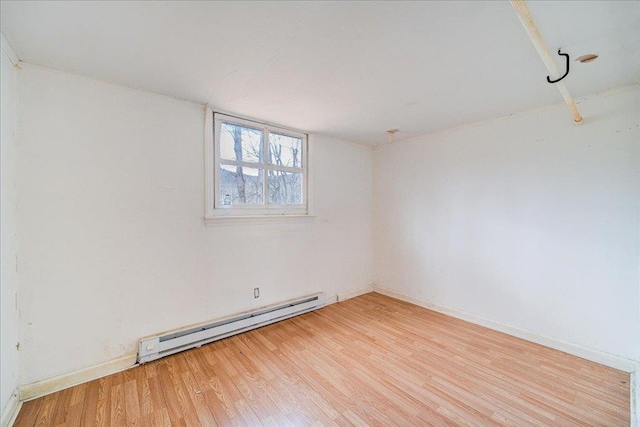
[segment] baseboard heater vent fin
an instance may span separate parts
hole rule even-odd
[[[144,363],[185,350],[197,347],[224,338],[311,311],[320,308],[325,305],[326,297],[323,292],[305,297],[276,304],[211,322],[165,333],[165,334],[143,338],[139,341],[138,363]]]

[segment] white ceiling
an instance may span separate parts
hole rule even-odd
[[[384,144],[387,129],[400,128],[397,140],[470,122],[494,117],[562,101],[557,89],[546,82],[546,70],[508,2],[66,2],[0,2],[1,30],[21,60],[124,85],[213,105],[228,112],[371,145]],[[640,2],[589,1],[529,2],[530,8],[550,49],[561,47],[573,57],[596,52],[601,58],[590,64],[573,63],[566,83],[575,98],[617,87],[638,84],[640,73]],[[564,70],[563,59],[558,58],[559,69]]]

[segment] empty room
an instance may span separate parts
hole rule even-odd
[[[1,1],[0,6],[1,57],[1,282],[0,426],[303,426],[318,425],[441,426],[638,426],[640,357],[640,1],[532,1]]]

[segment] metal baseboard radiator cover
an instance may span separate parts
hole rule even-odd
[[[190,326],[179,330],[172,331],[159,335],[142,338],[139,343],[138,363],[146,363],[178,352],[197,347],[224,338],[315,310],[324,306],[326,301],[326,296],[323,292],[264,307],[251,311],[242,313],[208,323]]]

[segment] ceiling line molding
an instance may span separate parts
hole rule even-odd
[[[8,42],[5,38],[4,35],[0,34],[1,42],[1,46],[2,50],[6,53],[11,62],[14,66],[19,66],[20,61],[18,57]]]
[[[121,83],[108,80],[103,80],[47,66],[20,60],[20,67],[37,73],[46,74],[59,75],[96,85],[105,86],[110,86],[122,90],[126,90],[141,93],[151,97],[170,99],[173,102],[189,104],[196,108],[201,109],[206,107],[206,103],[178,97],[164,93],[149,90],[126,85]]]
[[[508,120],[536,114],[563,107],[564,103],[558,102],[557,103],[545,105],[538,107],[503,115],[498,117],[481,120],[439,130],[432,132],[425,133],[398,140],[393,145],[401,144],[407,142],[411,142],[420,138],[438,136],[481,127]],[[640,83],[621,87],[578,98],[575,101],[578,105],[583,103],[606,98],[634,91],[640,91]],[[388,146],[391,144],[381,144],[373,147],[374,151]]]
[[[79,74],[25,61],[19,60],[19,67],[30,69],[37,72],[48,74],[54,74],[63,75],[82,80],[82,81],[115,87],[121,89],[126,89],[131,91],[140,92],[150,96],[168,98],[175,102],[191,104],[197,108],[206,109],[210,109],[214,112],[223,114],[224,110],[207,103],[184,98],[180,98],[169,94],[154,91],[146,89],[129,86],[116,82],[89,77]],[[307,131],[299,131],[297,132],[307,133],[310,137],[321,136],[334,141],[351,144],[370,150],[372,150],[376,147],[360,142],[343,139],[329,134],[309,130]],[[295,130],[295,128],[268,123],[271,125],[288,129]],[[249,120],[255,121],[255,119],[246,118]],[[235,116],[239,114],[229,114]],[[4,48],[4,41],[2,45]]]

